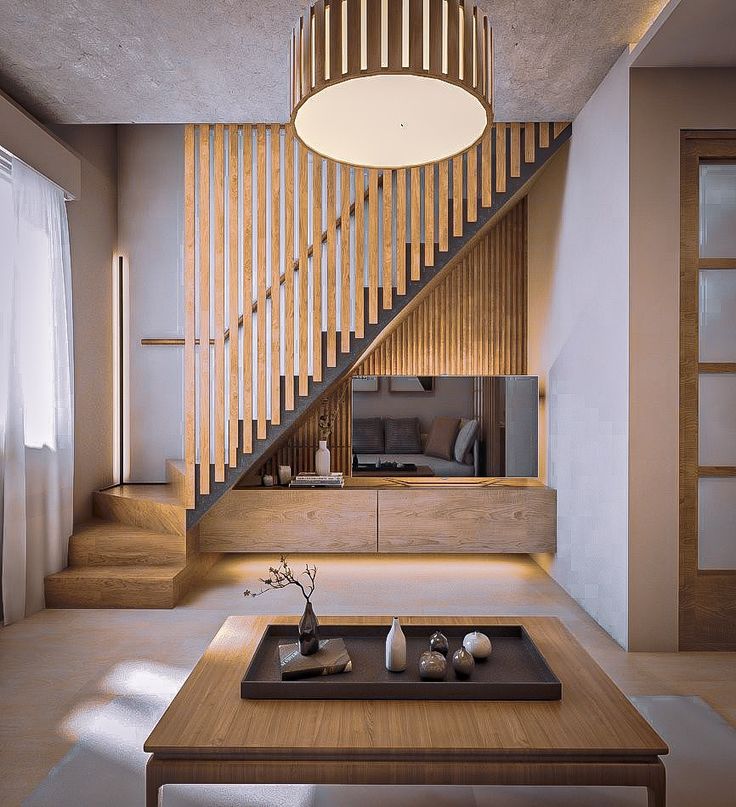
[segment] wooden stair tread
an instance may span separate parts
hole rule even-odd
[[[116,486],[99,492],[97,495],[110,496],[127,499],[142,500],[164,505],[171,505],[183,508],[177,494],[169,484],[163,483],[161,484],[125,484]]]
[[[109,538],[124,540],[132,538],[140,539],[179,541],[181,536],[169,533],[156,531],[120,522],[95,518],[75,528],[72,537]]]
[[[67,567],[59,572],[47,576],[47,580],[63,578],[67,579],[72,578],[81,580],[88,579],[100,580],[106,578],[112,578],[125,580],[169,581],[174,579],[187,567],[183,565],[149,566],[121,566],[99,566]]]

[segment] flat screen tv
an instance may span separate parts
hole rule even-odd
[[[352,402],[353,475],[387,476],[456,477],[536,477],[538,473],[538,378],[533,376],[364,376],[353,379]]]

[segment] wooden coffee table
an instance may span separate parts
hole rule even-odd
[[[298,621],[282,617],[236,617],[229,617],[143,746],[151,754],[147,767],[147,806],[156,807],[158,788],[169,783],[442,784],[459,785],[610,785],[647,787],[650,807],[665,806],[665,769],[659,757],[669,752],[666,744],[556,618],[536,617],[410,617],[404,623],[426,625],[430,634],[436,623],[489,625],[523,624],[563,685],[563,700],[539,702],[457,701],[334,701],[242,700],[238,691],[241,679],[267,623]],[[390,624],[390,618],[321,617],[328,624]]]

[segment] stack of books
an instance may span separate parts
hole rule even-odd
[[[290,482],[290,487],[303,487],[312,488],[316,487],[335,488],[340,488],[344,487],[344,478],[342,472],[334,472],[327,475],[318,475],[314,473],[301,473],[294,479]]]
[[[280,645],[279,650],[282,680],[295,680],[318,676],[331,675],[350,672],[352,668],[352,662],[342,637],[319,641],[319,651],[309,656],[301,655],[298,643]]]

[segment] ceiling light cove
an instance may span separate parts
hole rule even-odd
[[[296,136],[310,151],[350,165],[378,168],[409,167],[442,160],[462,152],[478,140],[492,121],[492,32],[486,17],[465,0],[320,0],[308,10],[294,30],[291,45],[291,118]]]

